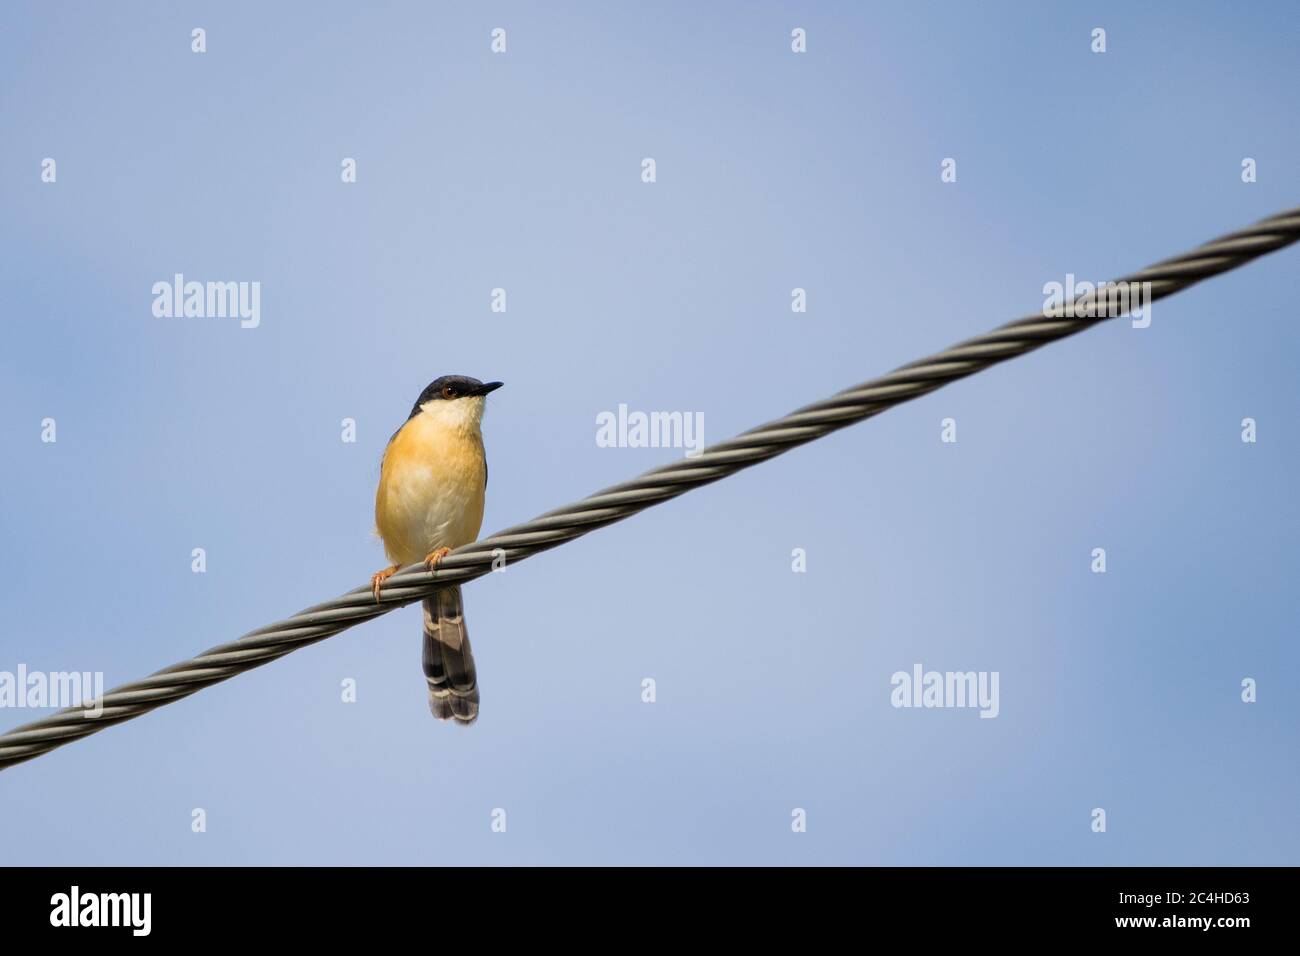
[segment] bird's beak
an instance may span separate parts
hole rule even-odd
[[[482,384],[472,393],[477,396],[484,396],[493,391],[501,387],[504,383],[502,382],[491,382]]]

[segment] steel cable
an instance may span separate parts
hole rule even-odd
[[[432,574],[421,565],[408,566],[387,580],[378,604],[366,585],[137,681],[115,688],[103,696],[98,717],[81,707],[70,708],[0,735],[0,769],[34,758],[64,744],[141,715],[419,599],[446,584],[467,582],[492,572],[494,561],[512,564],[729,475],[972,374],[1125,313],[1105,288],[1075,298],[1066,315],[1033,314],[839,393],[705,449],[700,455],[678,460],[450,553]],[[1115,281],[1117,287],[1149,282],[1149,303],[1300,240],[1300,211],[1297,207]]]

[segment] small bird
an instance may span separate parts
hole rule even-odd
[[[377,602],[384,581],[402,566],[423,561],[431,571],[449,551],[476,540],[482,523],[488,472],[480,425],[487,395],[504,384],[457,375],[439,376],[421,392],[406,422],[392,435],[383,456],[375,506],[376,529],[392,566],[372,575],[371,585]],[[460,587],[448,587],[423,600],[423,667],[428,686],[430,710],[436,718],[469,725],[478,717],[480,699],[474,662],[465,623]]]

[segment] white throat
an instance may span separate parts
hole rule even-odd
[[[421,405],[421,413],[432,418],[440,427],[475,433],[479,432],[485,405],[485,396],[469,396],[448,400],[431,400]]]

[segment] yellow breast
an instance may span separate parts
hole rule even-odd
[[[409,420],[391,441],[383,459],[376,499],[376,527],[390,562],[407,565],[424,559],[431,551],[442,547],[455,548],[476,540],[482,524],[486,478],[486,464],[481,436],[477,428],[465,428],[424,411]]]

